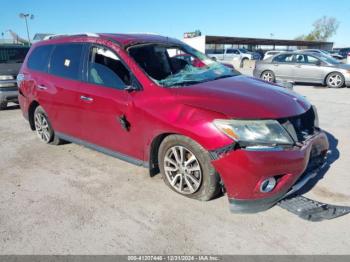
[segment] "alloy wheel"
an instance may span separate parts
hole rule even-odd
[[[271,82],[273,81],[274,77],[272,73],[273,72],[264,72],[262,76],[262,79],[266,81]]]
[[[35,116],[34,120],[35,124],[36,132],[38,136],[43,142],[48,143],[50,142],[51,136],[51,130],[48,122],[45,115],[41,113],[36,113]]]
[[[198,160],[194,154],[186,148],[182,146],[173,146],[167,150],[164,160],[164,169],[166,177],[172,188],[173,188],[180,193],[186,195],[195,193],[200,187],[202,182],[202,170]]]
[[[343,81],[342,77],[338,74],[333,74],[329,76],[328,81],[329,86],[336,88],[340,87],[342,85]]]

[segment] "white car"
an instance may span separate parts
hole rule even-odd
[[[278,51],[274,50],[272,51],[268,51],[264,54],[264,58],[263,58],[264,60],[269,58],[273,56],[281,53],[285,51]]]
[[[241,61],[248,60],[252,60],[259,59],[260,55],[257,53],[253,53],[246,50],[242,48],[227,48],[223,50],[214,50],[211,52],[207,52],[208,56],[217,60],[226,60],[230,61],[235,60]]]
[[[318,49],[302,49],[304,50],[299,50],[299,52],[317,53],[319,54],[324,55],[335,58],[339,60],[341,60],[344,58],[341,55],[337,54],[333,54],[327,51]]]

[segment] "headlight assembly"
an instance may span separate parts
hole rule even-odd
[[[214,125],[222,132],[237,142],[243,147],[252,146],[266,146],[289,145],[293,145],[294,141],[285,129],[280,125],[278,121],[274,120],[214,120]]]

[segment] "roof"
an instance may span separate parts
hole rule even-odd
[[[328,45],[333,45],[333,42],[314,41],[294,40],[273,39],[257,38],[234,37],[222,36],[216,36],[206,35],[206,43],[209,44],[236,44],[257,45],[283,45],[304,46],[312,46],[325,45],[330,44]]]
[[[79,38],[85,38],[83,37],[94,38],[98,37],[100,38],[114,40],[119,45],[123,48],[126,48],[132,45],[146,43],[160,43],[158,42],[164,43],[168,42],[173,43],[181,43],[179,40],[167,37],[154,34],[149,34],[145,33],[141,34],[122,34],[100,33],[79,33],[81,34],[67,35],[52,35],[43,40],[46,41],[64,41],[67,39],[71,39],[71,40]]]
[[[170,42],[174,43],[175,42],[180,42],[179,40],[155,34],[143,33],[139,33],[141,34],[99,34],[99,35],[114,39],[115,40],[123,46],[126,47],[136,44],[154,42]]]

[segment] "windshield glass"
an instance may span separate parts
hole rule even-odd
[[[184,44],[182,45],[170,45],[161,43],[159,44],[145,44],[133,46],[128,49],[130,55],[147,74],[151,79],[159,85],[166,87],[174,87],[185,86],[214,80],[239,75],[240,73],[220,63],[214,61],[200,52]]]
[[[248,53],[248,51],[247,50],[243,48],[239,48],[239,50],[243,53]]]
[[[30,48],[20,47],[0,47],[0,63],[22,63],[29,49]]]

